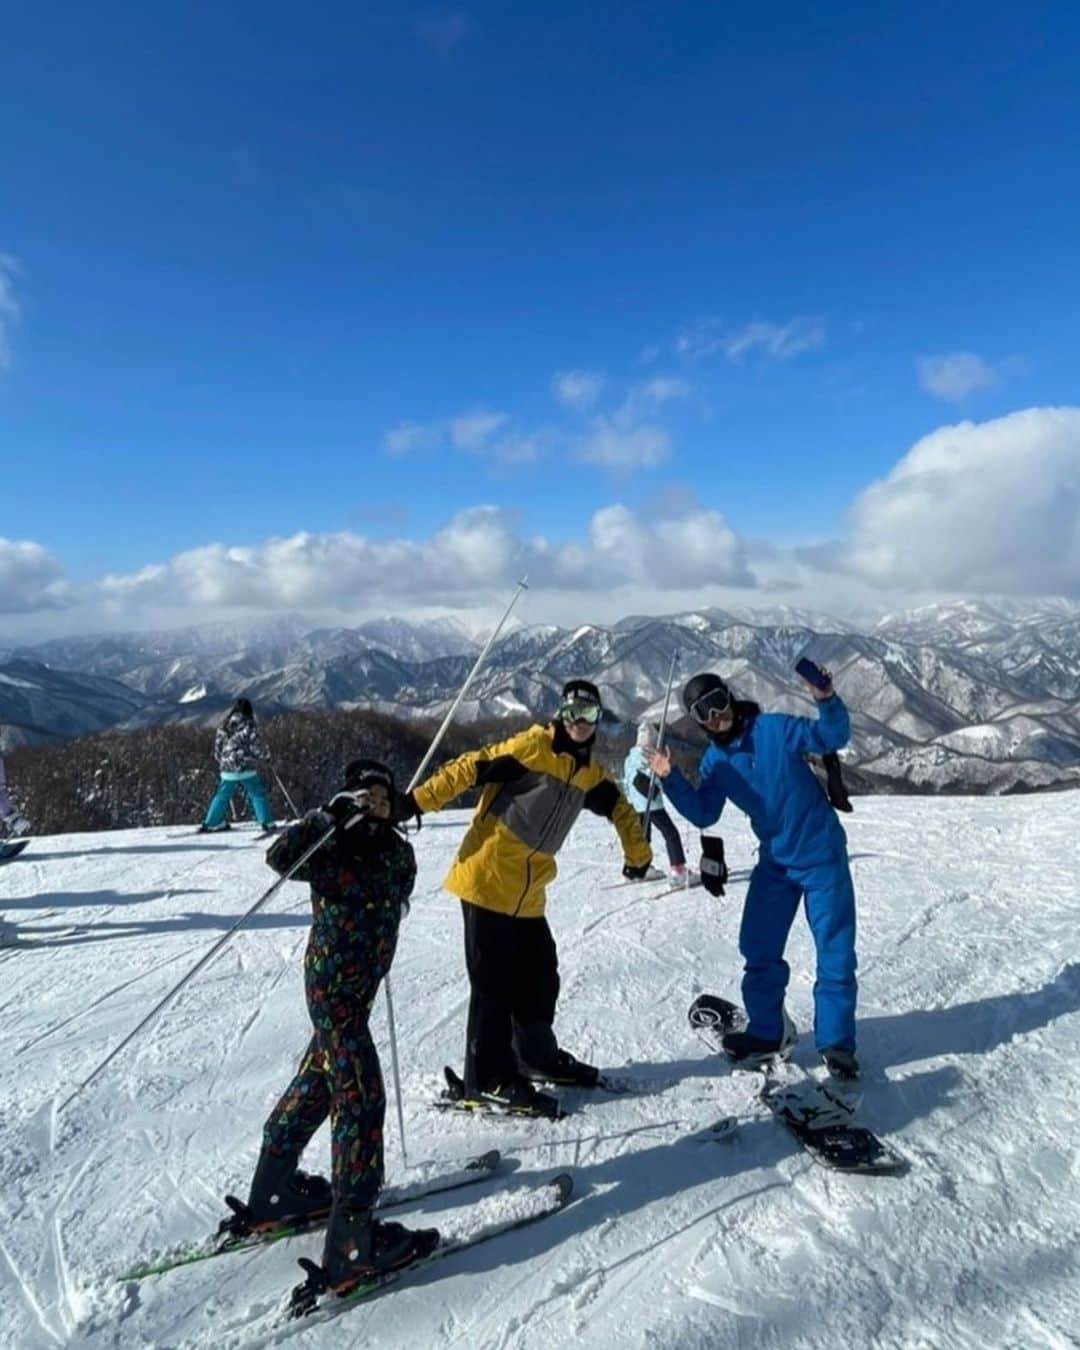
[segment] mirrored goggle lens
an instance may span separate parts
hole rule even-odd
[[[704,695],[691,706],[691,713],[695,720],[702,724],[706,724],[713,713],[724,713],[731,707],[731,697],[730,692],[719,690],[713,690]]]
[[[572,721],[596,724],[600,719],[602,711],[600,705],[589,701],[569,701],[564,703],[560,711],[561,718],[565,721]]]

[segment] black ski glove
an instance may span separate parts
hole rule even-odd
[[[728,880],[728,870],[725,859],[723,839],[718,836],[701,835],[702,856],[700,862],[700,870],[703,887],[713,896],[723,896],[725,886]]]
[[[622,869],[622,874],[625,879],[634,881],[645,880],[649,871],[650,864],[644,864],[640,866],[633,866],[625,863]]]
[[[340,849],[348,842],[348,849],[355,852],[362,836],[371,834],[379,825],[389,825],[388,821],[370,815],[369,793],[364,789],[353,791],[339,791],[322,809],[323,813],[335,823],[335,845]]]
[[[404,824],[415,818],[417,830],[421,829],[423,812],[416,801],[414,792],[398,793],[395,798],[393,813],[393,820],[395,824]]]

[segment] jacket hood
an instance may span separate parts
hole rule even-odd
[[[658,728],[654,722],[642,721],[638,727],[636,739],[637,747],[656,747],[658,739]]]

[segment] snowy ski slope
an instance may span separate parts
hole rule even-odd
[[[393,974],[410,1162],[456,1165],[463,1156],[498,1146],[517,1163],[501,1181],[431,1200],[403,1215],[437,1224],[466,1219],[468,1199],[572,1169],[579,1198],[562,1214],[446,1261],[318,1329],[292,1323],[270,1336],[251,1332],[298,1280],[297,1255],[319,1256],[319,1235],[190,1267],[131,1287],[109,1281],[128,1262],[217,1226],[221,1193],[246,1187],[265,1113],[288,1079],[308,1034],[299,962],[306,931],[306,887],[291,884],[101,1079],[54,1122],[53,1109],[273,878],[250,832],[209,839],[163,829],[42,838],[0,872],[0,911],[19,941],[0,953],[0,1345],[7,1347],[409,1346],[426,1350],[638,1346],[659,1350],[729,1347],[1062,1347],[1080,1345],[1080,793],[1006,799],[859,799],[847,826],[860,905],[861,1046],[868,1072],[861,1115],[912,1162],[905,1178],[850,1178],[820,1169],[751,1099],[746,1080],[725,1074],[686,1027],[686,1006],[703,989],[738,996],[737,922],[754,849],[741,817],[724,822],[733,882],[724,901],[698,890],[655,903],[645,888],[602,890],[620,877],[614,833],[596,818],[581,819],[566,847],[548,913],[560,945],[563,990],[558,1030],[569,1049],[640,1079],[641,1095],[606,1098],[564,1094],[576,1113],[560,1124],[448,1117],[429,1108],[443,1062],[460,1065],[467,995],[456,904],[439,887],[467,816],[457,811],[431,819],[417,839],[421,875]],[[796,1061],[815,1067],[809,1036],[812,954],[801,917],[788,950],[794,972],[788,1007],[804,1032]],[[693,1133],[727,1112],[744,1119],[728,1142],[695,1142]],[[388,1115],[388,1179],[405,1181],[393,1110]],[[325,1167],[329,1145],[321,1132],[306,1160]]]

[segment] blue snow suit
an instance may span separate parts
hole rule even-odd
[[[759,860],[750,877],[738,942],[745,963],[742,993],[751,1035],[776,1042],[782,1037],[784,996],[790,972],[783,955],[790,927],[802,899],[816,947],[815,1040],[818,1050],[834,1046],[855,1050],[856,961],[854,892],[847,859],[846,835],[804,756],[842,749],[850,737],[849,715],[836,694],[818,703],[818,719],[757,712],[754,704],[736,735],[728,743],[711,742],[700,760],[700,786],[695,790],[676,767],[662,782],[663,791],[682,815],[703,829],[716,823],[728,798],[747,814],[759,843]]]

